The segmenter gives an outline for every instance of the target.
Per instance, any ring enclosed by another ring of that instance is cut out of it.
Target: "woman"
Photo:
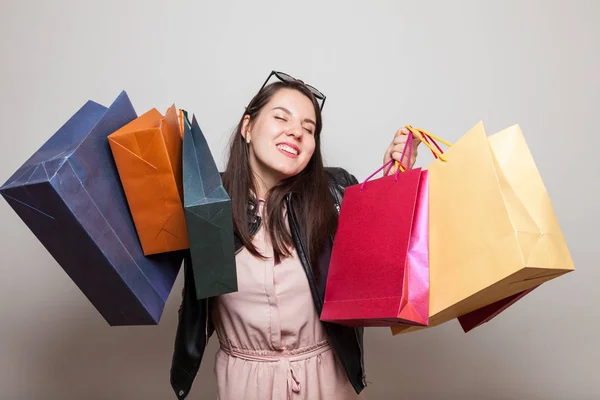
[[[354,177],[341,168],[324,168],[320,148],[322,123],[321,110],[326,97],[314,88],[285,74],[274,71],[250,103],[233,134],[227,167],[223,175],[223,183],[231,198],[235,233],[238,291],[197,302],[189,259],[185,263],[185,281],[171,371],[171,383],[178,397],[185,398],[190,390],[209,338],[216,329],[220,345],[215,364],[218,394],[221,400],[240,399],[357,399],[366,385],[363,357],[363,329],[321,322],[319,317],[323,302],[329,261],[341,200],[346,187],[358,183]],[[409,132],[401,128],[384,154],[384,163],[392,158],[399,160]],[[412,167],[415,161],[418,143],[414,141],[413,158],[404,162]],[[280,80],[266,86],[273,74]]]

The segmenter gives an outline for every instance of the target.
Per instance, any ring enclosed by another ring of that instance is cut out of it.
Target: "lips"
[[[290,155],[297,156],[301,153],[299,147],[294,144],[290,143],[278,143],[276,146],[279,150]]]

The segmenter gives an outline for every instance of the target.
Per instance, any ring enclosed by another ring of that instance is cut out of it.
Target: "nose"
[[[288,128],[286,132],[287,136],[294,136],[297,140],[301,140],[304,133],[303,128],[300,123],[292,123]]]

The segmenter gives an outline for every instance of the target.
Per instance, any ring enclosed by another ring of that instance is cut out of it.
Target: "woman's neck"
[[[253,181],[257,196],[262,199],[266,199],[266,197],[270,190],[274,187],[281,181],[282,177],[278,176],[275,176],[272,172],[265,168],[261,168],[261,166],[251,160],[251,164]]]
[[[278,182],[270,182],[269,180],[265,180],[262,176],[256,173],[253,173],[254,187],[256,191],[256,195],[258,199],[262,199],[265,200],[269,192]]]

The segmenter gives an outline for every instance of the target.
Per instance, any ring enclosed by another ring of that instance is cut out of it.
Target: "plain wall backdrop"
[[[288,2],[264,1],[2,0],[0,7],[0,179],[3,183],[89,98],[108,106],[122,89],[127,91],[139,115],[155,106],[162,112],[173,103],[196,114],[221,169],[224,165],[226,144],[245,106],[272,69],[282,70],[319,88],[328,96],[324,111],[323,151],[328,165],[345,167],[362,180],[381,165],[383,153],[399,126],[413,123],[453,142],[482,119],[489,133],[520,123],[548,190],[576,266],[576,271],[542,286],[496,319],[466,335],[456,321],[421,332],[392,337],[388,329],[366,329],[367,398],[373,399],[600,399],[600,347],[597,336],[600,325],[600,260],[597,241],[600,224],[597,114],[600,109],[600,1],[302,1]],[[5,201],[0,201],[0,399],[174,399],[169,383],[169,371],[183,280],[180,274],[158,326],[110,328]],[[213,365],[217,342],[213,336],[189,399],[215,399]],[[423,148],[417,165],[426,166],[432,160]]]

